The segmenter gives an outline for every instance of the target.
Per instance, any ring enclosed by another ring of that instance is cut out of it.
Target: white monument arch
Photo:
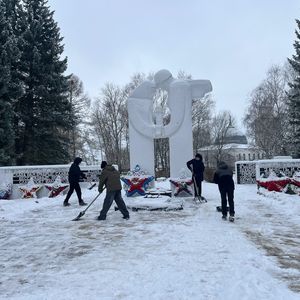
[[[200,99],[207,93],[212,91],[212,87],[209,80],[192,80],[174,79],[168,70],[160,70],[154,76],[154,81],[145,81],[134,90],[127,102],[129,118],[130,165],[131,170],[138,164],[144,170],[154,176],[154,138],[169,138],[170,160],[170,176],[174,178],[179,177],[183,168],[186,168],[186,162],[193,157],[192,122],[192,99]],[[160,88],[168,92],[168,96],[167,105],[170,111],[170,121],[167,125],[163,125],[163,118],[161,110],[154,111],[153,107],[155,91]]]

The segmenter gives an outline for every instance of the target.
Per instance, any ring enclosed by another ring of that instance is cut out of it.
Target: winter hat
[[[219,169],[227,169],[228,167],[228,165],[223,161],[219,161],[217,165]]]
[[[198,153],[195,155],[195,157],[200,159],[201,161],[202,159],[202,155]]]
[[[107,166],[107,162],[106,161],[102,161],[101,164],[101,169],[105,168]]]
[[[74,160],[74,163],[78,165],[82,162],[82,159],[80,157],[76,157]]]

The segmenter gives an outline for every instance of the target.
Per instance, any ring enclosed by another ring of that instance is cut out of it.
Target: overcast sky
[[[230,110],[240,120],[244,114],[250,92],[265,78],[266,71],[273,64],[283,64],[294,52],[293,44],[295,40],[296,18],[300,20],[300,0],[145,0],[49,0],[48,3],[55,12],[54,17],[60,27],[65,46],[65,54],[68,58],[68,72],[76,74],[83,82],[86,91],[92,99],[100,94],[100,90],[107,81],[120,85],[128,83],[132,75],[137,72],[155,72],[161,69],[169,69],[176,77],[178,70],[183,70],[195,79],[207,79],[211,80],[217,110]]]

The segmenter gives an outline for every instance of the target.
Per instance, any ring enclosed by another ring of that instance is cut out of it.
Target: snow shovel
[[[92,179],[86,181],[91,185],[86,189],[91,190],[98,184],[96,182],[92,183]]]
[[[85,213],[88,209],[93,203],[100,195],[102,193],[99,193],[91,202],[86,208],[85,210],[81,211],[77,217],[72,220],[73,221],[77,221],[83,216],[84,216]]]
[[[193,172],[192,176],[195,190],[195,194],[197,194],[197,199],[198,197],[199,202],[207,202],[207,201],[204,197],[202,198],[199,194],[198,186],[197,186],[194,174]],[[194,200],[196,197],[195,195],[195,197]]]
[[[96,185],[96,183],[93,183],[93,185],[90,181],[90,185],[92,186],[88,187],[88,190],[92,190]]]
[[[198,187],[195,180],[194,174],[192,175],[194,186],[195,192],[194,201],[196,201],[196,197],[197,197],[199,202],[203,202],[201,200],[201,196],[200,198],[198,191]]]
[[[194,187],[195,197],[194,195],[194,200],[196,203],[196,195],[197,193],[197,197],[200,203],[201,202],[202,202],[198,192],[199,192],[198,189],[198,187],[196,183],[194,173],[193,166],[191,166],[192,176]]]

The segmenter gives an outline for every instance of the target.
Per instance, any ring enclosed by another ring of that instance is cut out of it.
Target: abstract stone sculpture
[[[200,99],[207,93],[212,91],[212,87],[209,80],[192,80],[174,79],[168,70],[161,70],[154,75],[154,81],[145,81],[135,89],[128,99],[127,103],[129,118],[130,161],[130,165],[131,169],[138,164],[150,174],[154,175],[154,138],[169,138],[170,152],[170,176],[176,178],[185,166],[186,161],[193,157],[192,133],[192,114],[191,112],[193,99]],[[153,101],[154,95],[159,88],[168,92],[168,99],[167,103],[170,113],[170,122],[164,126],[162,120],[163,119],[162,112],[157,108],[154,112]]]

